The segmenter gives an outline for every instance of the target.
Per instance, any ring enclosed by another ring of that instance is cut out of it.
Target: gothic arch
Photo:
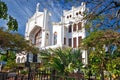
[[[20,63],[20,57],[17,58],[17,63]]]
[[[24,63],[25,62],[25,58],[24,55],[21,59],[21,62]]]
[[[41,41],[42,29],[40,26],[35,26],[31,31],[29,35],[30,41],[32,44],[39,45],[41,44]]]

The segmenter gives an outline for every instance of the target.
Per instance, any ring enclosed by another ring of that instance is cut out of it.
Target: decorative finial
[[[39,7],[40,3],[37,3],[36,10],[36,12],[39,12]]]

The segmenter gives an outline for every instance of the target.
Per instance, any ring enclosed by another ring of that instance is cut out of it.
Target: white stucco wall
[[[28,41],[29,39],[29,35],[32,30],[36,25],[42,27],[43,27],[43,20],[44,14],[40,12],[39,13],[35,13],[29,20],[28,18],[28,21],[26,25],[25,37]]]
[[[64,10],[63,12],[64,18],[64,23],[68,24],[67,25],[66,28],[67,30],[65,32],[65,36],[67,41],[66,42],[68,46],[68,39],[71,38],[72,40],[72,48],[73,46],[73,38],[76,37],[76,42],[77,44],[76,45],[78,46],[78,37],[81,36],[83,40],[86,36],[86,33],[84,25],[85,25],[86,20],[82,20],[82,19],[84,16],[83,15],[86,10],[87,10],[86,5],[84,2],[80,4],[82,5],[76,8],[74,7],[70,8],[72,9],[67,11],[68,10]],[[73,29],[73,25],[74,23],[77,24],[80,22],[82,22],[82,26],[81,24],[82,28],[82,29],[78,31],[78,30],[74,32]],[[82,51],[82,56],[84,65],[85,64],[87,64],[87,51],[83,50]],[[72,25],[72,31],[70,34],[68,31],[68,26],[71,25]],[[81,13],[80,15],[79,13],[80,11]],[[77,14],[78,13],[78,16]]]
[[[23,52],[16,53],[16,63],[25,63],[27,59],[27,53],[26,55],[25,51],[21,51]],[[19,57],[19,62],[18,60]],[[23,59],[24,57],[24,61]]]

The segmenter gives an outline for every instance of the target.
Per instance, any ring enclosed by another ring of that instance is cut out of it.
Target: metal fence
[[[67,75],[59,75],[54,71],[45,70],[43,71],[39,71],[36,76],[35,78],[37,78],[34,80],[84,80],[84,75],[80,73],[74,73]]]
[[[66,77],[66,75],[60,76],[62,75],[57,75],[54,71],[45,70],[43,71],[32,72],[31,70],[30,74],[29,79],[27,75],[19,75],[21,74],[18,75],[14,73],[9,73],[1,72],[0,75],[0,80],[84,80],[83,74],[79,73],[75,73],[67,75]]]
[[[0,80],[6,80],[8,75],[8,73],[2,72],[0,72]]]

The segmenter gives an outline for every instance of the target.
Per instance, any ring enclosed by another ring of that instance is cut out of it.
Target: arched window
[[[81,30],[82,28],[82,23],[80,21],[78,24],[78,30]]]
[[[35,39],[34,44],[36,45],[41,44],[41,38],[40,29],[35,35]]]
[[[71,48],[72,46],[72,39],[70,37],[68,40],[68,44]]]
[[[25,61],[25,57],[22,57],[21,62],[24,63]]]
[[[76,12],[76,15],[78,15],[78,12]]]
[[[49,34],[47,32],[46,34],[45,38],[46,36],[46,40],[45,44],[46,46],[49,45]]]
[[[68,33],[69,31],[69,33],[72,32],[72,25],[69,25]]]
[[[57,32],[54,32],[54,45],[58,44],[57,43]]]
[[[17,63],[20,63],[20,57],[17,58]]]
[[[66,17],[69,18],[69,16]]]
[[[78,47],[81,47],[82,36],[79,36],[78,39]]]
[[[76,42],[77,38],[75,36],[73,39],[73,46],[75,49],[77,45]]]
[[[76,31],[77,28],[75,23],[73,26],[73,31]]]
[[[81,14],[81,11],[79,11],[79,14]]]

